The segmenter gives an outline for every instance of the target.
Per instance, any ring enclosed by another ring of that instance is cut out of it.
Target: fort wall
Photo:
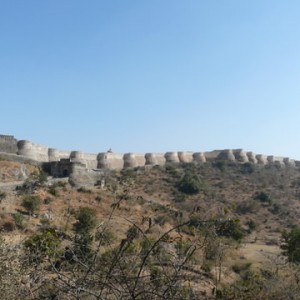
[[[22,155],[31,159],[42,162],[47,162],[49,161],[48,154],[48,147],[44,145],[34,144],[32,142],[25,140],[19,140],[17,144],[18,149],[17,153],[18,155]]]
[[[149,165],[153,166],[157,165],[161,166],[165,165],[166,159],[165,161],[165,157],[163,153],[146,153],[145,156],[145,161],[146,159],[145,165]]]
[[[126,168],[131,168],[145,166],[146,162],[145,155],[143,154],[126,153],[123,157],[123,167]]]
[[[48,149],[48,154],[49,162],[56,161],[58,161],[62,159],[66,159],[70,158],[71,151],[61,151],[57,149],[51,148]]]
[[[81,163],[87,167],[89,169],[96,169],[98,164],[97,159],[97,154],[90,154],[79,151],[72,151],[70,154],[70,161],[73,162],[77,162]]]
[[[124,164],[123,159],[123,155],[121,154],[112,153],[108,152],[103,152],[105,153],[99,153],[97,157],[97,168],[100,169],[105,169],[118,170],[123,169]]]
[[[17,152],[17,140],[13,137],[15,136],[5,135],[0,135],[0,152],[10,153],[12,154],[16,154]]]
[[[108,152],[103,152],[96,154],[91,154],[78,151],[63,151],[48,147],[44,145],[35,144],[27,140],[22,140],[18,141],[12,136],[0,135],[0,151],[13,159],[19,157],[21,161],[28,160],[34,161],[40,163],[50,163],[52,172],[56,176],[62,176],[62,174],[70,174],[73,170],[67,165],[73,165],[90,170],[120,170],[124,168],[132,168],[146,166],[154,166],[156,165],[163,166],[170,163],[188,163],[201,164],[212,161],[222,160],[239,163],[251,163],[260,165],[277,164],[281,166],[294,167],[300,167],[300,162],[286,157],[280,157],[269,155],[256,154],[252,152],[247,152],[242,149],[233,149],[217,150],[206,152],[193,152],[183,151],[177,152],[155,153],[137,154],[139,153],[127,153],[123,154]],[[60,166],[58,162],[61,162]]]

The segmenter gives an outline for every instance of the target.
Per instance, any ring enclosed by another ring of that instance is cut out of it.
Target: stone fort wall
[[[13,136],[0,136],[0,152],[12,153],[39,162],[53,163],[63,161],[65,165],[67,162],[72,163],[78,163],[84,166],[88,169],[100,169],[119,170],[125,168],[131,168],[145,166],[153,166],[158,165],[162,166],[169,163],[190,163],[201,164],[208,161],[223,160],[240,163],[246,163],[248,162],[261,165],[276,163],[283,166],[300,166],[300,162],[286,157],[278,157],[269,155],[256,154],[252,152],[248,152],[242,149],[234,149],[216,150],[208,152],[185,152],[149,153],[144,154],[132,153],[126,153],[124,154],[108,152],[103,152],[96,154],[91,154],[78,151],[61,151],[53,148],[49,148],[45,145],[34,144],[30,141],[24,140],[17,141]]]
[[[16,154],[17,150],[17,139],[14,138],[14,136],[6,135],[0,135],[0,152],[10,153],[12,154]]]

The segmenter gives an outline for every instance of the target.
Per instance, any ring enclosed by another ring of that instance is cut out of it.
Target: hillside
[[[296,266],[287,263],[281,255],[282,232],[299,225],[300,205],[300,168],[284,167],[276,163],[262,166],[249,163],[241,164],[220,160],[201,165],[187,164],[169,164],[165,166],[145,167],[103,172],[102,179],[94,187],[74,187],[68,182],[68,178],[55,178],[45,175],[38,167],[25,163],[0,160],[1,234],[1,285],[4,299],[109,299],[298,299],[300,295]]]

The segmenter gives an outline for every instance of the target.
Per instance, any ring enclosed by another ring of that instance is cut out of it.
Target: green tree
[[[283,249],[283,254],[287,257],[289,262],[300,263],[300,229],[299,227],[295,227],[290,231],[289,232],[285,231],[283,232],[282,237],[283,240],[281,246],[282,251]]]

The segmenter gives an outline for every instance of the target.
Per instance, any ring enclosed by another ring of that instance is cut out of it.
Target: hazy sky
[[[90,0],[0,0],[0,99],[1,103],[0,132],[65,150],[80,150],[97,153],[111,148],[116,152],[160,152],[176,150],[204,151],[229,148],[241,148],[258,153],[288,156],[300,159],[300,20],[300,0],[293,0]]]

